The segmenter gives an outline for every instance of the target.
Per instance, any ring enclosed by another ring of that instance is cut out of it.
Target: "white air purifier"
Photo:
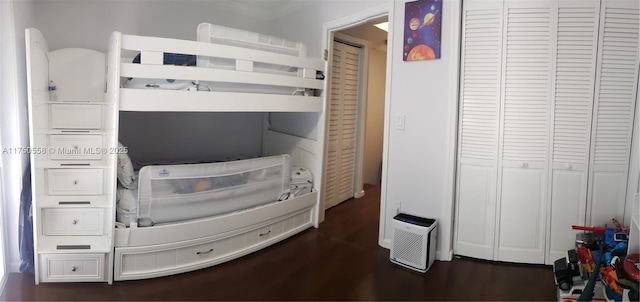
[[[424,218],[402,213],[399,213],[393,219],[393,231],[392,244],[390,254],[390,261],[395,264],[423,273],[429,269],[434,261],[435,257],[437,228],[437,221],[434,219]]]

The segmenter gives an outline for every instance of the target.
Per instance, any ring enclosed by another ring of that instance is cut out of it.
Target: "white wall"
[[[366,115],[365,138],[365,144],[363,170],[363,180],[365,184],[379,184],[379,175],[382,162],[384,123],[385,101],[386,63],[387,56],[387,52],[374,49],[370,49],[369,54],[368,85]]]
[[[277,21],[272,28],[273,32],[290,39],[303,41],[308,45],[310,54],[320,56],[325,47],[322,30],[323,24],[345,18],[350,15],[358,14],[370,7],[393,2],[393,40],[389,41],[388,50],[393,58],[390,64],[390,98],[387,109],[391,125],[399,115],[407,116],[405,130],[388,129],[387,175],[383,182],[382,211],[380,244],[389,248],[391,236],[391,221],[396,212],[395,203],[400,202],[402,212],[439,219],[438,259],[450,259],[452,251],[455,151],[457,104],[458,58],[461,0],[443,0],[442,55],[439,60],[416,62],[402,62],[404,14],[405,1],[323,1],[308,8],[306,13],[302,12],[286,19]]]
[[[27,113],[26,76],[26,61],[24,35],[24,28],[32,25],[35,18],[33,14],[33,1],[13,1],[3,2],[2,23],[3,29],[1,58],[2,62],[1,76],[2,82],[0,105],[0,117],[2,133],[2,147],[29,147]],[[11,154],[3,154],[2,159],[4,167],[3,175],[4,207],[3,213],[5,221],[8,248],[7,253],[9,271],[18,271],[20,263],[18,244],[18,231],[20,198],[22,187],[22,176],[28,161],[28,154],[21,155]],[[6,7],[11,9],[5,11]]]
[[[53,1],[43,0],[37,0],[35,7],[35,25],[43,34],[47,41],[50,51],[66,47],[77,47],[88,48],[106,52],[108,38],[112,31],[119,31],[126,34],[142,35],[195,40],[197,24],[206,22],[229,26],[242,29],[258,31],[264,31],[269,28],[269,22],[262,20],[235,15],[224,11],[217,10],[212,6],[185,4],[175,1],[160,1],[138,0],[117,1],[109,0],[57,0]]]
[[[392,232],[391,220],[397,210],[395,205],[400,204],[400,211],[424,217],[437,218],[439,227],[437,249],[439,259],[450,259],[452,250],[453,205],[455,144],[457,101],[458,58],[461,0],[444,0],[442,11],[441,58],[437,60],[412,62],[402,62],[404,7],[405,1],[395,1],[393,40],[389,45],[392,50],[392,72],[390,112],[390,122],[392,126],[398,117],[405,116],[405,130],[389,129],[388,166],[386,188],[386,205],[381,209],[385,215],[383,234],[383,242],[390,243]]]

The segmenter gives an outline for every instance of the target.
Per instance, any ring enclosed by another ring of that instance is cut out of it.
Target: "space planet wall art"
[[[405,19],[403,49],[403,61],[431,60],[440,58],[440,54],[442,14],[442,0],[419,0],[405,3]]]

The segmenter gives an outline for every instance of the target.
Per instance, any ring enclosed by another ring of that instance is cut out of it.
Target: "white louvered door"
[[[499,127],[502,36],[502,1],[466,1],[463,16],[464,40],[462,52],[462,60],[460,100],[460,121],[458,158],[457,207],[457,237],[455,249],[457,254],[486,259],[493,259],[494,247],[498,141]]]
[[[638,79],[640,14],[637,0],[509,0],[481,1],[469,0],[464,2],[463,21],[458,158],[455,253],[476,258],[515,262],[551,264],[555,260],[565,256],[567,250],[574,247],[575,232],[570,225],[603,225],[613,218],[624,219],[626,191]]]
[[[556,70],[553,114],[551,158],[552,156],[550,227],[547,232],[549,245],[546,263],[551,265],[555,259],[566,257],[566,251],[575,247],[575,232],[570,226],[575,225],[585,225],[585,220],[589,154],[593,97],[595,78],[600,0],[560,0],[558,10]]]
[[[544,263],[545,250],[547,177],[548,171],[547,162],[549,120],[552,95],[552,86],[555,46],[557,1],[507,1],[505,5],[505,35],[503,39],[504,62],[501,147],[499,169],[499,194],[498,234],[495,259],[502,261],[533,263]]]
[[[339,42],[334,40],[333,47],[331,84],[330,111],[328,132],[325,185],[325,209],[332,207],[354,196],[355,188],[355,175],[358,111],[360,71],[360,48]]]
[[[625,199],[636,97],[638,79],[639,53],[639,2],[635,0],[602,0],[600,15],[599,46],[595,95],[590,166],[591,170],[589,180],[587,225],[597,225],[610,224],[612,218],[617,217],[620,221],[624,216]]]

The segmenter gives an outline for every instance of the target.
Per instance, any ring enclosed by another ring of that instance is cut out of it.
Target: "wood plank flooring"
[[[551,266],[514,264],[484,261],[466,258],[457,258],[449,262],[436,261],[427,273],[423,274],[404,269],[389,262],[389,250],[378,246],[378,230],[380,186],[367,186],[365,197],[347,201],[329,210],[324,221],[318,229],[309,229],[293,237],[260,251],[217,266],[183,274],[146,280],[115,282],[111,285],[104,283],[49,283],[34,285],[33,274],[11,274],[0,301],[31,301],[36,300],[59,301],[152,300],[156,301],[265,300],[481,300],[489,301],[540,300],[557,300]]]

